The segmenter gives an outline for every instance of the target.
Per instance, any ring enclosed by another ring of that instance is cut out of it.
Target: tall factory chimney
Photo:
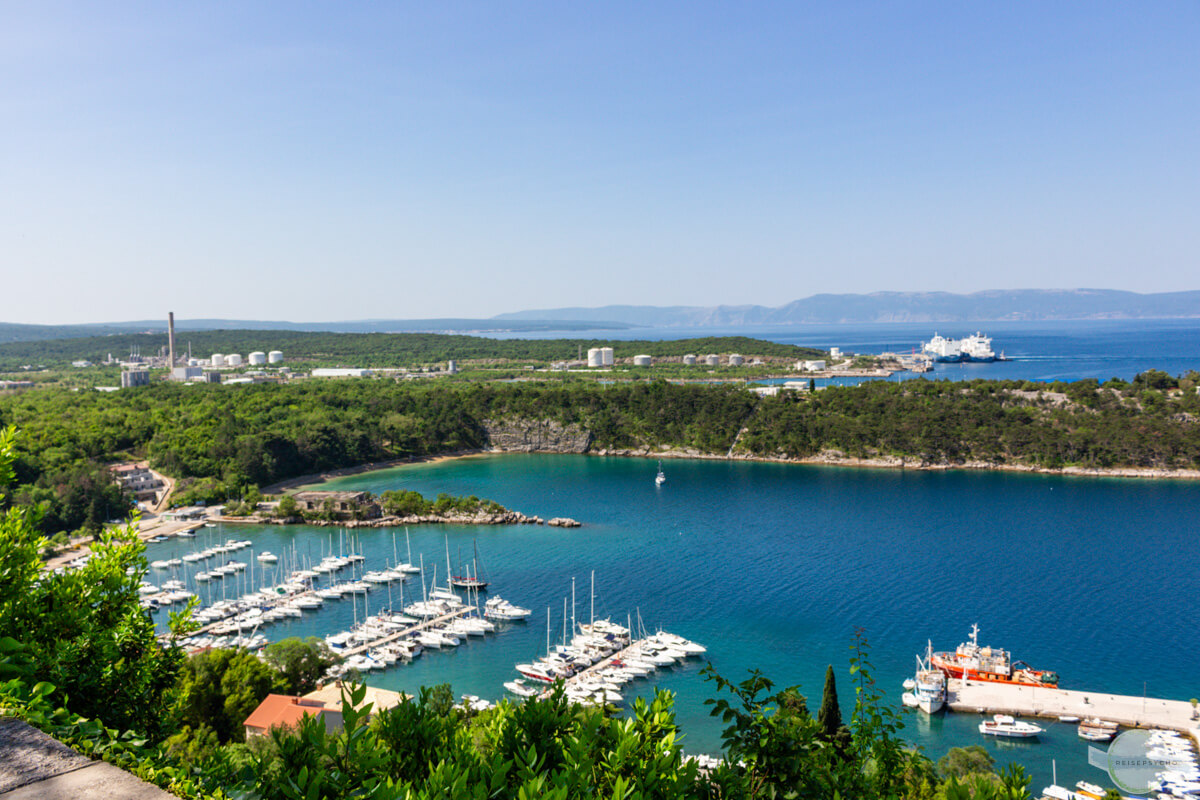
[[[168,314],[168,334],[169,356],[169,370],[173,370],[176,363],[175,338],[174,316],[173,311]]]

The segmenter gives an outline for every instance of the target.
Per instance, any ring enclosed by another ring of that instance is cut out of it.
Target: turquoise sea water
[[[447,538],[452,561],[469,557],[475,539],[494,592],[536,611],[530,620],[447,652],[426,652],[412,664],[369,676],[372,684],[400,690],[449,681],[457,692],[499,698],[515,664],[545,651],[547,608],[555,640],[562,636],[564,600],[575,578],[577,620],[589,616],[589,576],[595,570],[597,616],[635,617],[704,643],[718,672],[737,680],[756,667],[781,686],[798,684],[816,709],[827,663],[835,666],[846,711],[853,695],[847,668],[854,627],[866,629],[878,682],[896,705],[917,651],[954,648],[978,621],[982,642],[1010,649],[1015,658],[1061,673],[1063,687],[1186,700],[1200,692],[1197,513],[1200,509],[1200,483],[955,472],[934,473],[694,460],[665,461],[666,486],[654,487],[655,461],[600,457],[508,454],[412,465],[339,479],[320,488],[380,491],[400,488],[486,497],[531,515],[576,517],[583,528],[421,526],[410,529],[413,553],[444,575]],[[1002,761],[1017,760],[1033,770],[1038,790],[1050,780],[1050,759],[1056,759],[1060,781],[1102,777],[1086,764],[1086,748],[1069,725],[1051,724],[1039,743],[994,742],[978,734],[976,715],[943,715],[930,720],[908,713],[904,735],[938,758],[950,745],[983,744]],[[150,547],[149,558],[162,558],[232,536],[253,539],[256,551],[293,552],[317,560],[340,537],[330,528],[230,526]],[[713,691],[698,675],[703,662],[696,659],[626,691],[669,688],[691,752],[715,752],[719,729],[702,703]],[[273,639],[343,630],[364,607],[345,600],[264,631]],[[370,565],[393,559],[392,529],[357,530]],[[388,604],[387,589],[375,589],[368,599],[373,610]],[[406,556],[403,529],[395,540],[401,560]],[[419,578],[405,590],[420,593]]]

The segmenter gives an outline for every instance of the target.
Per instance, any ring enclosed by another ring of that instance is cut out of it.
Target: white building
[[[211,366],[216,367],[221,367],[225,366],[225,358],[223,354],[218,353],[214,353],[211,357]]]
[[[710,354],[705,357],[705,364],[708,366],[719,366],[720,362],[720,358],[719,355],[714,354]]]
[[[225,365],[231,367],[237,367],[242,365],[243,361],[241,354],[227,354],[225,357]]]
[[[587,355],[587,367],[600,367],[604,365],[603,359],[602,348],[589,348]]]
[[[799,370],[814,372],[818,372],[826,370],[828,364],[823,360],[805,360],[807,361],[797,362],[796,368]]]
[[[834,359],[843,357],[841,351],[839,347],[831,347],[829,351],[830,357]]]

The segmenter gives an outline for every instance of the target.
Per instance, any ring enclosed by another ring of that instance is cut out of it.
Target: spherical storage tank
[[[221,367],[225,365],[225,362],[223,354],[215,353],[211,357],[211,365],[214,367]]]
[[[242,365],[242,357],[238,354],[229,354],[225,356],[225,362],[227,366],[234,367]]]
[[[283,360],[283,353],[277,350],[273,350],[268,353],[268,362],[272,364],[281,363]]]
[[[248,358],[249,364],[254,365],[265,365],[267,362],[267,357],[265,353],[260,351],[257,351],[249,353]]]
[[[641,355],[635,355],[633,358],[633,364],[636,366],[651,366],[652,362],[652,356],[643,354]]]
[[[697,357],[692,354],[688,354],[683,356],[683,363],[686,365],[696,365],[697,361]]]
[[[589,367],[598,367],[603,366],[602,348],[589,348],[587,356],[587,363]]]

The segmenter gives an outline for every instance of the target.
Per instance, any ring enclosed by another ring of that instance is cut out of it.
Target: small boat
[[[1080,721],[1080,717],[1073,715],[1062,715],[1058,717],[1059,721],[1063,723],[1077,723]]]
[[[275,563],[278,561],[278,557],[269,551],[264,551],[256,557],[260,563]]]
[[[1077,798],[1083,798],[1087,800],[1102,800],[1106,795],[1105,789],[1097,785],[1083,780],[1076,782],[1075,794]]]
[[[1085,719],[1079,723],[1077,731],[1079,737],[1088,741],[1105,742],[1112,740],[1118,731],[1118,723],[1106,721],[1096,718],[1091,719]]]
[[[980,723],[979,729],[982,734],[1010,738],[1034,738],[1043,732],[1042,728],[1032,723],[1016,720],[1010,715],[997,714],[990,720],[985,720]]]
[[[538,694],[539,690],[524,683],[524,679],[514,679],[503,684],[505,689],[511,693],[520,697],[525,698],[532,697]]]
[[[658,469],[655,481],[655,486],[661,486],[666,480],[665,474],[662,469],[661,459],[658,463]]]

